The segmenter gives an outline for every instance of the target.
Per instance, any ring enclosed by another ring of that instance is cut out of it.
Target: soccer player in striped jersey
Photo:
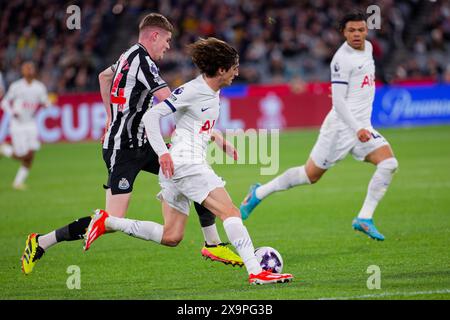
[[[198,40],[189,47],[194,64],[200,69],[201,75],[173,91],[171,96],[148,111],[143,118],[149,141],[158,156],[161,165],[159,176],[161,191],[158,195],[163,207],[164,225],[149,221],[140,221],[109,216],[107,211],[99,210],[91,222],[86,233],[85,250],[89,249],[93,242],[108,230],[121,231],[131,236],[169,246],[177,246],[183,238],[191,201],[202,204],[222,220],[228,238],[234,246],[245,264],[250,284],[266,284],[292,281],[292,274],[279,274],[263,270],[256,258],[252,241],[246,228],[243,224],[239,211],[234,205],[225,188],[225,182],[211,169],[206,160],[207,146],[211,138],[212,131],[219,114],[219,99],[220,89],[231,84],[234,78],[238,74],[239,58],[236,50],[223,41],[213,38]],[[176,129],[172,139],[172,146],[169,151],[160,132],[160,118],[173,113],[175,113]]]
[[[158,157],[148,142],[142,120],[143,115],[153,103],[154,98],[163,101],[170,96],[171,92],[166,83],[160,76],[155,61],[161,60],[169,48],[173,30],[172,24],[163,15],[152,13],[143,18],[139,27],[139,41],[123,53],[115,64],[101,73],[99,77],[101,95],[107,111],[107,119],[106,132],[103,139],[103,156],[108,172],[108,180],[105,186],[106,192],[106,205],[105,210],[113,216],[122,217],[126,215],[135,179],[139,171],[146,171],[156,175],[159,171]],[[33,233],[28,236],[22,260],[22,269],[25,274],[29,274],[33,269],[35,264],[49,247],[63,241],[81,240],[91,220],[91,216],[81,218],[63,227],[43,235]],[[206,245],[201,250],[203,256],[223,263],[242,266],[243,262],[226,244],[222,243],[215,224],[215,217],[210,211],[196,203],[195,208],[199,214]],[[224,149],[234,151],[218,132],[215,132],[216,142],[222,145]]]
[[[251,186],[250,191],[241,204],[240,208],[242,219],[247,219],[256,206],[265,198],[275,192],[289,189],[295,186],[312,184],[317,182],[327,170],[351,153],[355,159],[371,163],[377,167],[369,184],[367,194],[363,205],[358,215],[352,222],[352,227],[374,239],[382,241],[385,237],[377,229],[373,222],[373,215],[378,203],[383,197],[399,164],[389,144],[384,137],[371,126],[371,119],[372,105],[375,94],[375,66],[372,54],[372,45],[366,38],[368,31],[365,14],[356,11],[345,16],[341,22],[340,27],[346,39],[334,56],[331,62],[332,109],[328,114],[322,125],[318,139],[305,165],[289,169],[281,175],[263,185],[257,184]]]

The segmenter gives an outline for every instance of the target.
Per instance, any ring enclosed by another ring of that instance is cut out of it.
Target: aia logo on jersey
[[[361,84],[361,88],[365,88],[363,87],[366,86],[366,85],[370,87],[375,85],[375,77],[372,73],[371,75],[365,75],[362,83]]]
[[[215,120],[212,121],[212,126],[209,120],[207,120],[203,125],[200,130],[199,133],[205,133],[210,134],[215,124]]]

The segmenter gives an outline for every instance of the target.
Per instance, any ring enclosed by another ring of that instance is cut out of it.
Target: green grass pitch
[[[375,299],[450,299],[450,126],[409,129],[387,129],[379,131],[390,141],[401,166],[375,215],[377,226],[386,237],[385,242],[376,242],[352,230],[351,221],[359,210],[364,199],[368,183],[374,169],[371,165],[354,161],[351,156],[332,169],[316,185],[299,187],[274,195],[263,201],[246,224],[256,246],[272,246],[280,251],[284,259],[284,271],[295,274],[294,282],[288,284],[264,286],[249,286],[245,270],[203,260],[200,254],[203,239],[197,216],[192,208],[183,242],[177,248],[168,248],[120,234],[106,235],[95,242],[90,251],[83,253],[81,241],[62,243],[48,250],[31,275],[25,276],[21,273],[19,260],[28,233],[50,231],[80,217],[90,215],[93,209],[104,206],[104,192],[102,188],[106,175],[99,143],[44,145],[38,155],[28,181],[29,190],[22,192],[12,190],[10,186],[18,167],[17,163],[5,158],[0,159],[0,237],[2,248],[0,259],[0,299],[234,299],[309,299],[332,298]],[[136,182],[128,217],[162,222],[159,203],[155,197],[159,187],[156,176],[142,172]],[[280,173],[290,167],[300,165],[306,160],[318,134],[316,130],[283,133],[280,137]],[[258,165],[214,165],[216,172],[227,181],[227,188],[237,206],[243,198],[251,182],[267,182],[273,176],[260,176]],[[381,289],[369,290],[367,268],[372,265],[379,265],[381,273]],[[73,265],[80,267],[81,289],[69,290],[66,284],[69,275],[66,269]],[[223,241],[227,240],[222,225],[217,223]]]

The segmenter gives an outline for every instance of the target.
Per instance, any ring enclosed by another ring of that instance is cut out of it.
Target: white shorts
[[[159,175],[159,181],[161,189],[157,196],[160,200],[164,199],[170,206],[189,216],[190,202],[191,200],[200,204],[206,199],[210,192],[217,188],[224,187],[226,182],[214,172],[208,165],[200,164],[190,165],[185,165],[175,166],[175,174],[171,179],[167,179],[160,170]]]
[[[40,142],[39,142],[37,125],[33,122],[27,123],[19,123],[12,120],[10,128],[10,132],[14,154],[20,157],[26,155],[30,151],[36,151],[40,149]]]
[[[324,169],[328,169],[344,158],[350,153],[356,160],[363,161],[368,154],[381,147],[389,144],[383,136],[371,127],[367,128],[372,134],[372,136],[370,140],[364,143],[360,142],[357,137],[355,132],[351,129],[347,127],[337,126],[331,121],[326,120],[320,130],[319,136],[311,152],[310,156],[317,167]]]

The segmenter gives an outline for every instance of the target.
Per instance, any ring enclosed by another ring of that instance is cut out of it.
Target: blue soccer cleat
[[[240,210],[241,216],[243,220],[246,220],[254,209],[261,201],[261,200],[257,198],[255,192],[258,187],[262,185],[258,183],[255,184],[250,187],[250,188],[249,192],[242,202],[240,206]]]
[[[355,218],[352,223],[352,225],[353,229],[361,232],[367,235],[371,238],[379,241],[383,241],[385,239],[384,235],[383,235],[378,231],[373,222],[373,219],[367,219]]]

